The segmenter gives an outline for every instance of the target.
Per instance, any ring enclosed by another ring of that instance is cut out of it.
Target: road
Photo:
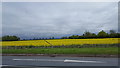
[[[118,66],[118,58],[105,58],[91,57],[52,57],[38,56],[3,56],[2,59],[2,65],[5,66]]]

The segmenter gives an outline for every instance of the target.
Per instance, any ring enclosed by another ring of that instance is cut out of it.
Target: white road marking
[[[79,62],[84,63],[104,63],[106,62],[96,61],[88,61],[76,60],[70,60],[66,59],[64,60],[60,60],[48,59],[12,59],[15,61],[53,61],[66,62],[64,63],[69,62],[74,62],[72,63],[76,62],[81,63]]]
[[[87,61],[75,60],[64,60],[64,62],[76,62],[87,63],[104,63],[106,62],[96,61]]]
[[[64,61],[62,60],[57,60],[45,59],[14,59],[12,60],[19,61]]]
[[[10,65],[0,65],[0,67],[7,66],[12,66]]]

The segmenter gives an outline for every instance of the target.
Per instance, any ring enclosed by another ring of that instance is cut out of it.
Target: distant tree
[[[54,39],[54,37],[51,38]]]
[[[0,37],[0,41],[2,41],[2,37]]]
[[[79,39],[84,39],[86,37],[82,36],[79,36]]]
[[[113,30],[108,31],[110,32],[109,37],[113,38],[116,37],[117,37],[117,33]]]
[[[73,35],[68,38],[70,39],[79,39],[79,35]]]
[[[85,31],[83,35],[84,37],[85,38],[90,38],[92,35],[93,34],[88,31],[86,31],[86,33]]]
[[[42,39],[40,38],[39,38],[40,40]]]
[[[91,36],[91,38],[97,38],[97,35],[94,33],[92,33]]]
[[[50,37],[49,39],[54,39],[54,37]]]
[[[100,38],[103,38],[108,37],[108,34],[104,31],[103,30],[101,31],[96,35]]]
[[[103,31],[100,31],[97,35],[94,33],[92,33],[88,31],[84,32],[84,34],[82,35],[74,35],[66,37],[62,37],[61,39],[79,39],[92,38],[110,38],[108,37],[116,38],[120,38],[120,33],[116,33],[114,30],[110,30],[110,33],[108,33],[102,30]]]
[[[41,38],[42,40],[46,38]]]
[[[115,30],[110,30],[110,32],[109,30],[110,34],[115,34],[116,33]]]
[[[48,38],[51,39],[51,38],[52,37]]]
[[[47,40],[49,38],[44,38]]]
[[[3,36],[2,39],[2,41],[16,41],[20,40],[20,38],[16,36],[12,36],[6,35],[8,36]]]
[[[67,39],[69,37],[63,37],[60,39]]]
[[[25,40],[27,39],[22,39]]]
[[[116,37],[116,38],[120,38],[120,33],[115,33],[117,34]]]

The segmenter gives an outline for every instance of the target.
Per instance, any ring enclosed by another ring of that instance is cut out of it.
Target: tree
[[[115,34],[116,33],[115,30],[110,30],[110,32],[109,30],[110,34]]]
[[[0,37],[0,41],[2,41],[2,37]]]
[[[91,36],[91,38],[96,38],[98,36],[94,33],[92,33]]]
[[[97,35],[94,33],[89,32],[87,31],[83,33],[85,34],[81,35],[74,35],[66,37],[62,37],[61,39],[79,39],[92,38],[110,38],[108,37],[116,38],[120,38],[120,33],[115,32],[115,30],[110,30],[110,33],[106,33],[106,32],[102,30],[103,31],[100,31]]]
[[[54,37],[51,38],[54,39]]]
[[[86,31],[85,33],[84,31],[83,37],[86,38],[91,38],[96,37],[96,34]]]
[[[20,40],[20,38],[16,36],[12,36],[6,35],[8,36],[3,36],[2,39],[2,41],[16,41]]]
[[[63,37],[60,39],[67,39],[69,37]]]
[[[68,38],[70,39],[78,39],[79,37],[79,35],[73,35]]]
[[[103,38],[108,37],[108,34],[104,31],[103,30],[101,31],[96,35],[100,38]]]
[[[113,30],[108,31],[110,32],[109,37],[113,38],[116,37],[117,37],[117,33]]]

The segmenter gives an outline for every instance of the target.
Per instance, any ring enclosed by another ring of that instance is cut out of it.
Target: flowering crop
[[[119,44],[118,40],[120,39],[118,38],[103,38],[101,39],[59,39],[45,40],[47,41],[43,40],[32,40],[18,41],[1,41],[0,43],[2,43],[2,46],[58,46],[67,45],[65,46],[74,45],[78,45],[91,44]],[[48,42],[50,43],[47,43]]]

